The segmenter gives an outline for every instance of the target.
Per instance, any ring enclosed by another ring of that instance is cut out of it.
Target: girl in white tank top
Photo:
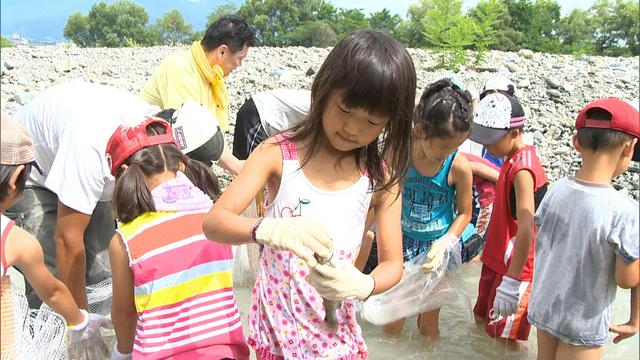
[[[308,118],[290,131],[268,139],[251,154],[242,171],[218,200],[202,224],[206,236],[212,240],[230,244],[257,242],[264,245],[259,274],[254,288],[249,318],[249,344],[254,348],[259,359],[360,359],[368,357],[368,351],[355,315],[355,302],[389,289],[401,279],[402,267],[399,184],[407,170],[416,78],[411,58],[401,45],[384,33],[372,30],[357,30],[341,40],[331,52],[318,72],[312,86],[310,114]],[[367,276],[354,265],[364,232],[375,219],[379,254],[379,265]],[[266,185],[268,193],[264,219],[248,219],[239,215]],[[336,324],[326,323],[323,299],[342,302],[335,312]],[[331,261],[319,265],[316,257]]]

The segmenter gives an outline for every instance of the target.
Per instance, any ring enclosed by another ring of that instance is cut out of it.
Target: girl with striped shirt
[[[116,178],[113,202],[114,210],[120,225],[110,245],[109,253],[113,278],[113,300],[112,315],[117,341],[112,353],[112,359],[202,359],[249,359],[249,351],[243,335],[240,317],[232,287],[233,258],[230,246],[209,241],[202,233],[202,221],[220,192],[217,180],[206,166],[183,155],[178,148],[168,124],[161,119],[150,117],[137,127],[122,127],[115,132],[107,146],[107,154],[111,162],[111,172]]]

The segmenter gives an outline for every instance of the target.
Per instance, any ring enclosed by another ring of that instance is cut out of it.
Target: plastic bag
[[[233,280],[234,286],[251,287],[255,284],[259,269],[260,245],[256,244],[243,244],[243,245],[232,246],[234,259]]]
[[[361,304],[361,318],[375,325],[384,325],[400,319],[439,308],[463,295],[465,291],[462,287],[462,282],[457,274],[462,264],[460,241],[454,243],[446,254],[442,263],[435,271],[427,273],[421,271],[421,265],[426,262],[427,251],[421,253],[413,259],[404,264],[404,275],[400,282],[384,293],[372,296]]]

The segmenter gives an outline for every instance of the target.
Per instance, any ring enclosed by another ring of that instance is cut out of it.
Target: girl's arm
[[[354,265],[361,271],[363,271],[368,259],[369,258],[375,236],[375,235],[370,229],[374,219],[374,214],[373,210],[370,205],[365,224],[365,228],[361,246],[358,252]]]
[[[483,163],[479,162],[469,161],[472,172],[472,174],[481,177],[497,184],[499,176],[499,172],[494,168]]]
[[[401,213],[402,201],[400,195],[400,185],[398,184],[386,191],[375,192],[372,202],[375,215],[377,248],[378,254],[378,264],[370,275],[374,278],[375,285],[372,294],[379,294],[389,289],[395,285],[400,281],[403,270],[402,238],[401,219]]]
[[[516,202],[516,213],[518,221],[518,226],[517,233],[510,264],[506,275],[514,279],[519,279],[520,275],[529,255],[534,233],[534,212],[535,207],[534,194],[534,180],[530,172],[526,170],[520,170],[515,174],[514,183]]]
[[[469,223],[472,217],[472,179],[473,177],[471,167],[468,160],[463,156],[457,155],[453,162],[450,174],[450,183],[455,186],[456,194],[455,203],[455,207],[457,211],[457,215],[454,221],[448,230],[447,234],[455,236],[459,238],[466,227]]]
[[[43,253],[37,239],[21,228],[14,226],[10,231],[5,246],[7,265],[14,265],[19,268],[29,283],[34,289],[40,298],[52,309],[63,316],[69,325],[76,325],[83,322],[84,316],[76,304],[68,288],[59,280],[53,276],[45,266],[44,261]]]
[[[112,274],[112,282],[113,294],[111,314],[112,320],[116,334],[117,344],[118,351],[123,354],[127,354],[132,352],[135,333],[135,328],[137,324],[137,317],[134,299],[133,276],[129,264],[129,259],[120,237],[117,233],[112,239],[109,248],[109,255]]]
[[[239,216],[264,187],[271,178],[279,179],[282,171],[282,158],[278,144],[274,139],[268,139],[252,152],[245,163],[241,172],[231,183],[216,202],[203,222],[203,232],[208,238],[218,242],[229,244],[240,244],[252,242],[251,233],[256,220]]]

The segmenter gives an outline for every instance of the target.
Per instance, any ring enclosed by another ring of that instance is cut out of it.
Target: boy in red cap
[[[582,157],[582,166],[573,177],[564,178],[556,182],[540,205],[535,217],[538,232],[535,253],[536,263],[528,319],[538,330],[538,359],[599,359],[610,332],[618,333],[613,343],[634,335],[639,327],[639,227],[638,202],[611,187],[611,180],[628,169],[630,160],[640,160],[637,143],[640,136],[640,118],[637,110],[624,101],[614,98],[606,98],[589,103],[579,114],[576,121],[577,134],[573,135],[573,145]],[[618,286],[631,289],[631,314],[629,322],[622,325],[610,325],[611,317],[610,309]]]
[[[486,241],[481,260],[483,264],[478,289],[478,295],[474,310],[477,323],[484,323],[486,332],[490,336],[507,340],[514,347],[518,347],[516,340],[527,340],[531,327],[527,320],[527,310],[532,278],[535,233],[534,220],[535,207],[546,192],[548,182],[543,168],[536,154],[535,148],[526,144],[523,139],[523,128],[525,124],[525,115],[522,107],[518,101],[507,93],[499,92],[484,96],[475,112],[469,138],[478,143],[483,144],[492,156],[505,158],[496,186],[496,196],[489,227],[485,235]]]

